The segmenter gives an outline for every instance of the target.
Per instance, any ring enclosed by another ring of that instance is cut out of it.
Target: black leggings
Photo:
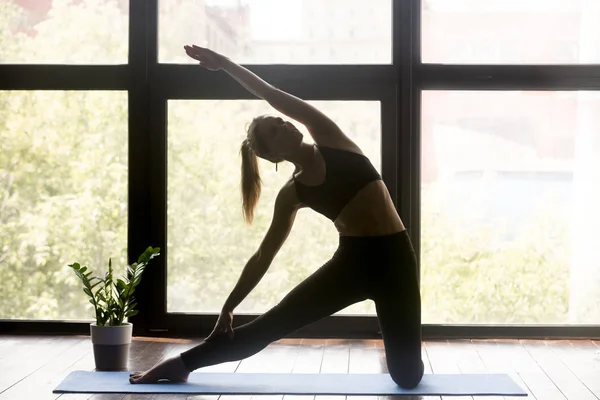
[[[341,236],[338,249],[330,260],[290,292],[274,307],[249,323],[235,328],[233,340],[223,336],[211,341],[202,343],[181,354],[183,362],[190,371],[211,365],[244,359],[255,354],[274,342],[316,321],[333,314],[355,303],[369,299],[374,300],[384,343],[389,374],[398,385],[404,388],[413,388],[421,381],[423,374],[423,365],[421,357],[421,307],[416,258],[408,233],[404,231],[393,235],[364,237]]]

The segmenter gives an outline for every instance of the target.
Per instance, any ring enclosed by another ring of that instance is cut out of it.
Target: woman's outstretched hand
[[[225,310],[223,310],[220,315],[213,330],[209,336],[204,341],[209,341],[219,336],[223,335],[227,335],[230,339],[233,338],[234,332],[232,327],[233,317],[233,312]]]
[[[201,47],[194,45],[185,45],[184,48],[188,56],[198,61],[200,65],[209,70],[214,71],[222,69],[226,57],[209,49]]]

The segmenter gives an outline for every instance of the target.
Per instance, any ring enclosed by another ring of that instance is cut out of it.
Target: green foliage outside
[[[518,324],[522,323],[561,324],[568,322],[569,300],[569,222],[555,206],[546,211],[541,203],[538,212],[527,220],[527,224],[511,242],[504,239],[509,229],[502,221],[495,221],[487,226],[475,229],[469,217],[454,218],[443,211],[444,192],[441,184],[425,188],[422,193],[422,219],[421,252],[423,315],[423,322],[450,323],[467,323]],[[465,204],[465,209],[473,210],[477,208],[476,204]],[[520,199],[514,198],[516,208]]]
[[[91,319],[94,314],[79,281],[67,265],[77,259],[102,274],[105,261],[111,257],[116,265],[126,265],[127,181],[127,93],[102,91],[84,92],[52,92],[17,91],[0,93],[0,270],[0,319]],[[168,310],[184,312],[214,312],[220,308],[248,258],[256,249],[269,225],[275,193],[291,173],[291,166],[280,166],[278,173],[272,164],[261,162],[264,190],[253,226],[243,224],[239,193],[239,146],[244,136],[244,128],[253,116],[266,112],[274,113],[261,101],[173,101],[169,103],[168,182]],[[463,229],[465,221],[453,221],[443,210],[444,190],[433,184],[422,189],[422,267],[423,323],[563,323],[567,320],[569,295],[568,224],[545,213],[532,217],[529,229],[511,242],[502,241],[502,224],[476,230]],[[118,11],[117,4],[85,0],[73,9],[67,0],[55,0],[49,18],[39,25],[36,38],[0,30],[0,59],[48,62],[77,60],[107,62],[122,63],[127,44],[127,16]],[[292,233],[268,274],[237,312],[263,312],[331,256],[337,245],[336,231],[327,219],[309,210],[301,210]],[[334,118],[365,150],[377,167],[380,163],[378,103],[315,102],[319,107]],[[0,23],[8,27],[20,11],[10,2],[0,2]],[[181,46],[176,27],[167,27],[174,40],[160,52],[178,52]],[[369,301],[350,307],[345,313],[375,313],[373,304]],[[193,22],[182,11],[180,31]],[[164,10],[174,6],[168,1],[162,1]]]
[[[23,92],[4,92],[0,96],[0,120],[5,121],[0,131],[0,175],[3,199],[0,211],[1,226],[0,233],[2,281],[0,288],[0,315],[5,318],[86,319],[93,316],[75,275],[67,267],[74,260],[80,260],[101,273],[105,272],[105,260],[112,258],[116,265],[126,265],[127,177],[127,130],[126,93],[109,92]]]

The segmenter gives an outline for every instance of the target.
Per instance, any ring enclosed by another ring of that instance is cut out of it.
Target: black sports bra
[[[298,198],[302,203],[334,221],[345,206],[356,194],[360,190],[372,181],[381,180],[381,176],[366,156],[350,151],[327,147],[317,146],[325,162],[326,168],[325,179],[322,184],[314,186],[307,186],[296,180],[294,174],[294,180]]]

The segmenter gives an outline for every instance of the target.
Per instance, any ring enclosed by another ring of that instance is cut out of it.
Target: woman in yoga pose
[[[213,332],[200,344],[143,372],[130,374],[130,383],[151,383],[159,380],[186,381],[190,372],[200,368],[220,363],[244,359],[262,350],[272,343],[316,321],[333,314],[355,303],[368,299],[374,300],[384,343],[389,374],[398,385],[404,388],[412,388],[418,385],[424,375],[421,355],[421,307],[416,258],[410,239],[379,174],[358,146],[330,119],[314,107],[296,97],[276,88],[226,57],[210,50],[193,45],[184,47],[187,54],[208,70],[223,70],[251,92],[288,117],[306,126],[314,141],[314,145],[304,142],[302,133],[290,122],[277,117],[259,116],[252,121],[241,145],[243,212],[247,222],[251,223],[261,188],[256,156],[275,163],[287,161],[295,165],[295,171],[277,195],[271,224],[262,242],[245,266],[238,281],[225,302]],[[296,287],[275,306],[248,324],[232,328],[233,311],[260,281],[288,236],[298,209],[308,207],[330,219],[339,232],[339,246],[331,259]]]

